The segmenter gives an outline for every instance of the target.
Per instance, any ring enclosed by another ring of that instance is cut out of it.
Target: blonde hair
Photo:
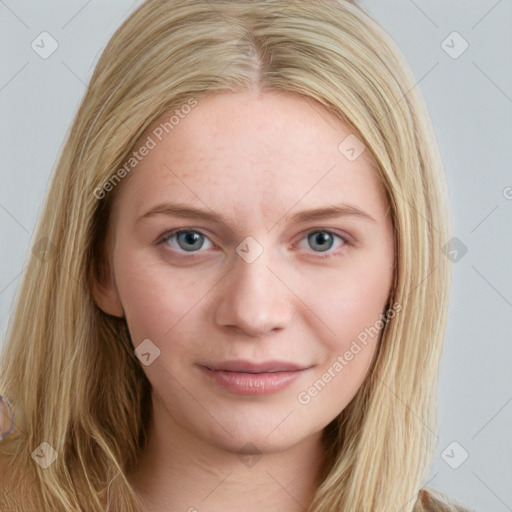
[[[438,372],[446,321],[451,268],[442,248],[449,238],[448,203],[442,165],[430,119],[412,75],[397,46],[376,21],[354,2],[330,0],[315,1],[255,0],[147,0],[118,29],[101,56],[60,155],[35,234],[34,245],[47,250],[32,252],[18,293],[1,360],[0,393],[10,400],[16,417],[16,432],[0,442],[0,453],[10,486],[3,495],[11,511],[48,510],[54,512],[119,510],[133,512],[140,506],[126,476],[147,439],[146,421],[151,412],[150,385],[134,354],[125,320],[102,313],[91,296],[92,284],[108,266],[109,215],[121,184],[98,200],[98,193],[127,160],[136,141],[157,118],[207,94],[253,88],[297,93],[315,100],[349,127],[372,154],[388,197],[395,233],[395,276],[389,304],[401,304],[401,312],[387,322],[366,379],[353,400],[323,432],[330,445],[323,478],[309,510],[313,512],[411,510],[428,475],[436,445]],[[44,441],[59,455],[46,470],[37,465],[30,454]]]

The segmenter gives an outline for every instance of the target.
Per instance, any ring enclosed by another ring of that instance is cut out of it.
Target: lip
[[[201,371],[208,377],[231,393],[243,395],[268,395],[276,393],[284,389],[290,385],[302,375],[309,368],[294,363],[279,361],[268,361],[260,363],[255,363],[247,361],[236,360],[202,366],[200,366]]]

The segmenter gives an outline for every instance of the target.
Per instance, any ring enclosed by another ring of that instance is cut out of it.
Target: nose
[[[292,293],[285,283],[278,277],[279,273],[270,269],[269,261],[265,251],[251,264],[235,254],[232,271],[227,274],[216,298],[216,305],[215,318],[217,325],[223,328],[229,328],[247,336],[254,337],[269,334],[274,331],[282,330],[290,323],[293,313]]]

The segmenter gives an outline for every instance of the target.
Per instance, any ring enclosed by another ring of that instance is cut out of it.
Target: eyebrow
[[[137,219],[137,223],[142,220],[157,215],[173,216],[182,218],[202,220],[208,220],[221,225],[227,226],[229,223],[224,217],[209,210],[197,208],[186,204],[166,202],[156,205]],[[371,215],[354,205],[346,204],[340,204],[302,211],[286,216],[289,221],[298,223],[338,217],[353,217],[364,221],[377,222]]]

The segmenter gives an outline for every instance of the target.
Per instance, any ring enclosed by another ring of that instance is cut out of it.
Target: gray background
[[[428,485],[473,506],[477,511],[512,512],[512,377],[509,366],[512,361],[512,158],[512,1],[364,0],[360,3],[387,29],[407,57],[429,108],[444,160],[450,193],[454,234],[458,239],[448,328],[441,371],[438,448]],[[0,78],[0,149],[0,343],[3,339],[16,291],[50,177],[63,141],[100,53],[119,24],[140,2],[87,0],[0,0],[0,31],[1,55]],[[60,45],[52,55],[44,60],[30,45],[46,30]]]

